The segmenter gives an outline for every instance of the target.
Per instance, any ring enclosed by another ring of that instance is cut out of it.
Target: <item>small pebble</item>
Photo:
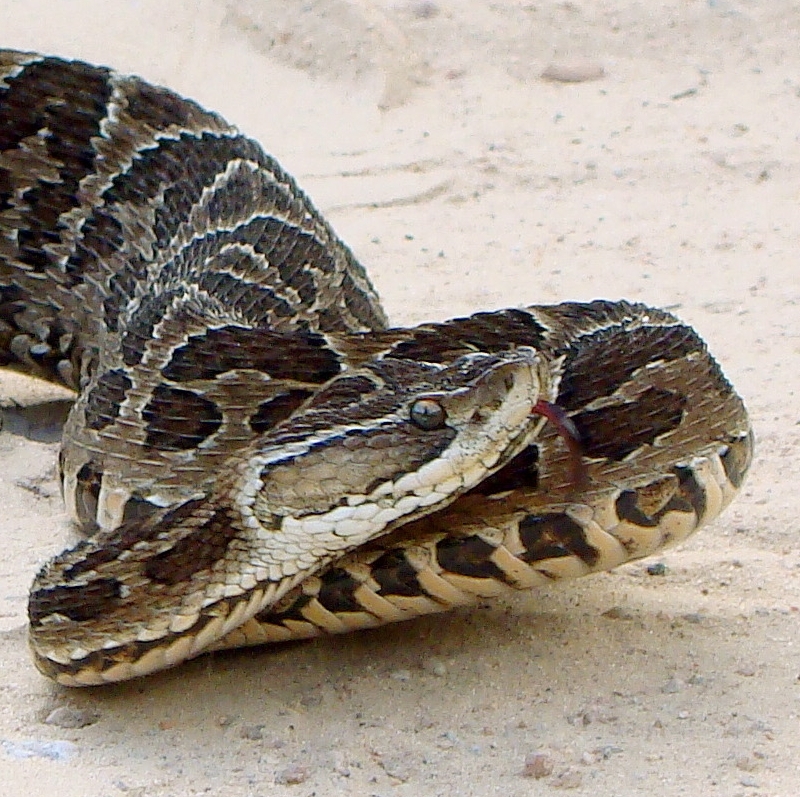
[[[659,562],[648,565],[646,569],[647,574],[653,576],[662,576],[666,575],[667,571],[667,567],[665,563],[661,562]]]
[[[279,785],[297,785],[305,782],[308,778],[310,773],[308,767],[301,765],[292,765],[277,772],[275,776],[275,783]]]
[[[599,747],[592,751],[594,755],[599,757],[605,760],[609,759],[613,755],[620,754],[624,751],[620,746],[610,744]]]
[[[92,712],[67,706],[61,706],[56,708],[48,714],[44,721],[45,724],[52,725],[62,728],[69,729],[77,729],[86,727],[95,723],[98,719],[97,715]]]
[[[57,761],[68,760],[78,753],[78,747],[71,742],[60,740],[49,740],[45,741],[35,740],[28,740],[16,741],[0,739],[0,748],[10,757],[16,759],[42,758]]]
[[[697,94],[697,88],[688,88],[688,89],[681,91],[671,95],[671,100],[677,100],[682,99],[693,96]]]
[[[543,751],[537,751],[526,756],[523,768],[521,773],[523,777],[539,779],[549,776],[553,772],[554,766],[554,761],[553,757],[549,752]]]
[[[568,83],[575,83],[591,81],[601,79],[606,74],[603,65],[596,61],[579,59],[571,61],[553,62],[547,66],[540,76],[544,79],[555,82]]]

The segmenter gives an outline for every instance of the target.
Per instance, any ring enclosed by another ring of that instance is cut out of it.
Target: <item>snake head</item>
[[[444,507],[502,466],[526,446],[543,421],[531,415],[538,401],[551,395],[546,366],[534,348],[522,347],[501,353],[468,353],[442,365],[395,357],[378,358],[359,369],[335,378],[296,413],[230,460],[212,492],[86,540],[47,564],[36,577],[29,602],[30,642],[39,670],[67,685],[92,685],[128,679],[166,668],[194,656],[282,597],[289,589],[336,558],[405,522]]]

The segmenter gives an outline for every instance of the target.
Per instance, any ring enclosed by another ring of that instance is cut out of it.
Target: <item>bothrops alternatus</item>
[[[524,588],[615,566],[680,540],[721,511],[741,484],[749,464],[753,442],[745,409],[696,333],[666,312],[625,302],[568,303],[499,311],[408,329],[390,329],[364,269],[274,160],[220,118],[165,90],[93,65],[0,50],[0,363],[70,386],[79,393],[64,432],[60,470],[67,507],[89,537],[44,566],[33,584],[29,604],[30,642],[38,668],[65,685],[99,684],[144,675],[208,650],[368,627],[461,605],[509,587]]]

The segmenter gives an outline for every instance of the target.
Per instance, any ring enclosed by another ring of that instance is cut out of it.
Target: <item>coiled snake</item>
[[[278,163],[220,118],[164,89],[98,67],[27,53],[0,50],[0,363],[71,387],[79,393],[65,427],[59,467],[67,509],[88,536],[47,564],[35,578],[29,599],[30,643],[38,669],[66,685],[88,685],[123,680],[169,667],[207,650],[365,628],[469,603],[478,598],[607,569],[675,543],[721,511],[741,484],[751,458],[752,438],[745,409],[696,333],[666,312],[631,303],[603,301],[504,310],[407,329],[390,328],[363,269]]]

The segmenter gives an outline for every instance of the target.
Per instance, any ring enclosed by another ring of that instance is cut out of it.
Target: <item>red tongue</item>
[[[540,400],[532,407],[532,414],[541,415],[553,424],[566,445],[571,457],[570,480],[574,488],[578,488],[587,482],[587,471],[583,456],[583,449],[579,431],[575,424],[562,408],[556,404],[545,400]]]

